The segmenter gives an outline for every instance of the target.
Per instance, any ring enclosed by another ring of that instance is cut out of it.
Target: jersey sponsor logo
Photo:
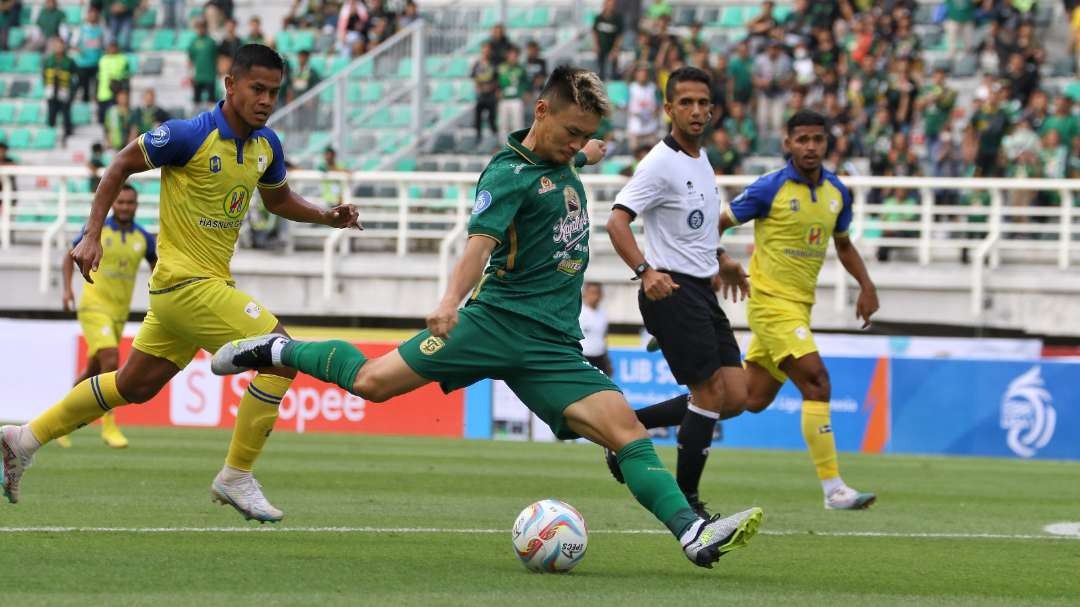
[[[581,203],[576,189],[571,186],[566,186],[563,190],[564,200],[567,213],[570,214],[578,213],[581,209]]]
[[[171,136],[170,128],[167,125],[163,124],[151,132],[150,144],[154,147],[159,148],[163,147],[169,143]]]
[[[581,272],[584,267],[583,261],[579,259],[565,258],[557,265],[557,271],[573,276]]]
[[[435,336],[431,336],[420,343],[419,348],[422,354],[429,356],[433,355],[445,346],[445,340]]]
[[[1022,457],[1031,457],[1049,444],[1055,431],[1056,417],[1052,396],[1046,388],[1039,366],[1035,366],[1010,382],[1002,399],[1000,421],[1001,428],[1006,431],[1006,444],[1013,452]]]
[[[794,198],[789,201],[789,207],[792,212],[798,212],[800,208],[800,204],[798,199]]]
[[[224,213],[231,219],[237,219],[243,216],[249,203],[250,195],[246,187],[242,185],[238,185],[229,192],[224,199],[223,204]]]
[[[804,326],[799,326],[793,331],[796,337],[801,340],[806,340],[809,336],[809,330]]]
[[[259,155],[257,159],[257,169],[259,173],[264,173],[268,165],[268,159],[266,155]]]
[[[825,246],[824,237],[825,231],[823,226],[816,222],[809,227],[806,233],[806,243],[810,246],[819,248]]]
[[[836,199],[831,199],[829,205],[830,212],[835,213],[839,212],[841,205],[840,201]]]
[[[490,192],[486,190],[483,190],[478,193],[474,203],[472,214],[480,214],[490,207],[492,203],[492,196]]]
[[[256,302],[252,301],[245,306],[244,311],[247,315],[254,319],[258,319],[261,314],[262,309]]]
[[[221,170],[221,159],[219,155],[215,155],[210,157],[209,162],[209,170],[213,173],[219,173]]]
[[[687,223],[690,228],[695,230],[700,229],[704,222],[704,213],[699,209],[695,209],[688,214]]]
[[[554,190],[556,186],[548,177],[544,176],[540,178],[540,187],[538,190],[538,195],[544,194]]]

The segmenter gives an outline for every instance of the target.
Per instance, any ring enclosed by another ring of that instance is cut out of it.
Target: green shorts
[[[474,303],[459,311],[459,321],[446,340],[433,337],[426,329],[398,347],[399,352],[407,364],[422,377],[438,382],[445,393],[473,384],[484,378],[503,380],[525,405],[548,425],[559,439],[572,439],[580,437],[568,428],[563,413],[568,406],[592,394],[603,391],[621,391],[610,379],[586,360],[577,341],[532,319],[478,303]]]

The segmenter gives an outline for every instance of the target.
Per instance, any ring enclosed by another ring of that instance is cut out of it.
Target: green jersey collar
[[[524,129],[511,133],[508,137],[506,145],[521,156],[531,164],[537,165],[546,164],[550,164],[525,146],[523,142],[530,129]]]

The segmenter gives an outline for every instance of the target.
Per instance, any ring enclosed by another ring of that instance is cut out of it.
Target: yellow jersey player
[[[847,234],[852,215],[852,195],[839,179],[820,165],[827,146],[826,118],[815,112],[804,110],[795,113],[788,121],[785,145],[792,158],[784,168],[760,177],[735,199],[721,217],[720,231],[754,219],[755,247],[750,264],[751,294],[747,304],[747,315],[752,337],[746,357],[748,396],[745,408],[757,414],[769,406],[789,376],[803,396],[801,428],[824,491],[826,509],[862,509],[876,500],[875,494],[858,492],[847,486],[840,477],[835,442],[830,423],[830,385],[828,372],[817,350],[809,324],[818,278],[831,236],[840,262],[861,286],[855,313],[867,325],[879,306],[876,289],[859,254]],[[739,284],[728,282],[726,291]]]
[[[156,238],[134,221],[138,203],[136,190],[129,184],[124,184],[112,207],[112,215],[105,221],[101,231],[102,258],[98,270],[91,273],[94,282],[85,284],[78,303],[77,314],[87,345],[86,371],[76,380],[76,385],[93,376],[118,370],[119,357],[118,347],[130,309],[130,304],[140,263],[145,258],[152,270],[157,261]],[[109,447],[124,449],[128,444],[111,411],[102,416],[102,438]],[[75,306],[75,297],[70,285],[74,270],[74,260],[68,254],[63,261],[63,309],[70,312]],[[70,439],[65,436],[57,439],[58,444],[65,447],[70,446]],[[84,236],[81,232],[71,246],[76,247]]]
[[[288,219],[343,228],[357,225],[356,209],[346,204],[329,209],[311,204],[288,188],[284,155],[276,133],[264,126],[277,100],[283,76],[283,58],[267,46],[252,44],[241,47],[225,80],[226,97],[214,109],[189,120],[170,120],[126,146],[107,168],[97,189],[84,237],[71,253],[88,283],[102,261],[101,232],[107,210],[130,174],[161,167],[161,203],[158,260],[150,282],[150,308],[134,342],[132,353],[118,372],[106,373],[81,382],[59,402],[26,425],[0,427],[3,491],[12,504],[19,500],[21,478],[38,447],[102,416],[114,407],[148,401],[202,349],[213,352],[230,340],[284,330],[276,318],[258,302],[235,287],[229,268],[239,230],[256,187],[267,210]],[[225,465],[211,484],[212,499],[237,509],[245,518],[268,522],[280,521],[284,514],[267,501],[251,472],[277,417],[278,407],[296,372],[285,368],[261,368],[242,397]]]

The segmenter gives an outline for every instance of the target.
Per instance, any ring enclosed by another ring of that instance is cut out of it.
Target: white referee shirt
[[[607,353],[606,337],[608,332],[608,319],[605,312],[601,309],[595,309],[583,304],[580,311],[579,322],[584,338],[581,342],[583,354],[588,357],[596,357]]]
[[[646,260],[653,268],[673,271],[701,278],[709,278],[720,270],[716,254],[719,243],[718,225],[720,214],[720,200],[713,169],[703,147],[696,159],[686,154],[672,136],[668,135],[643,158],[629,182],[616,196],[614,206],[630,213],[632,217],[640,216],[644,222]]]

